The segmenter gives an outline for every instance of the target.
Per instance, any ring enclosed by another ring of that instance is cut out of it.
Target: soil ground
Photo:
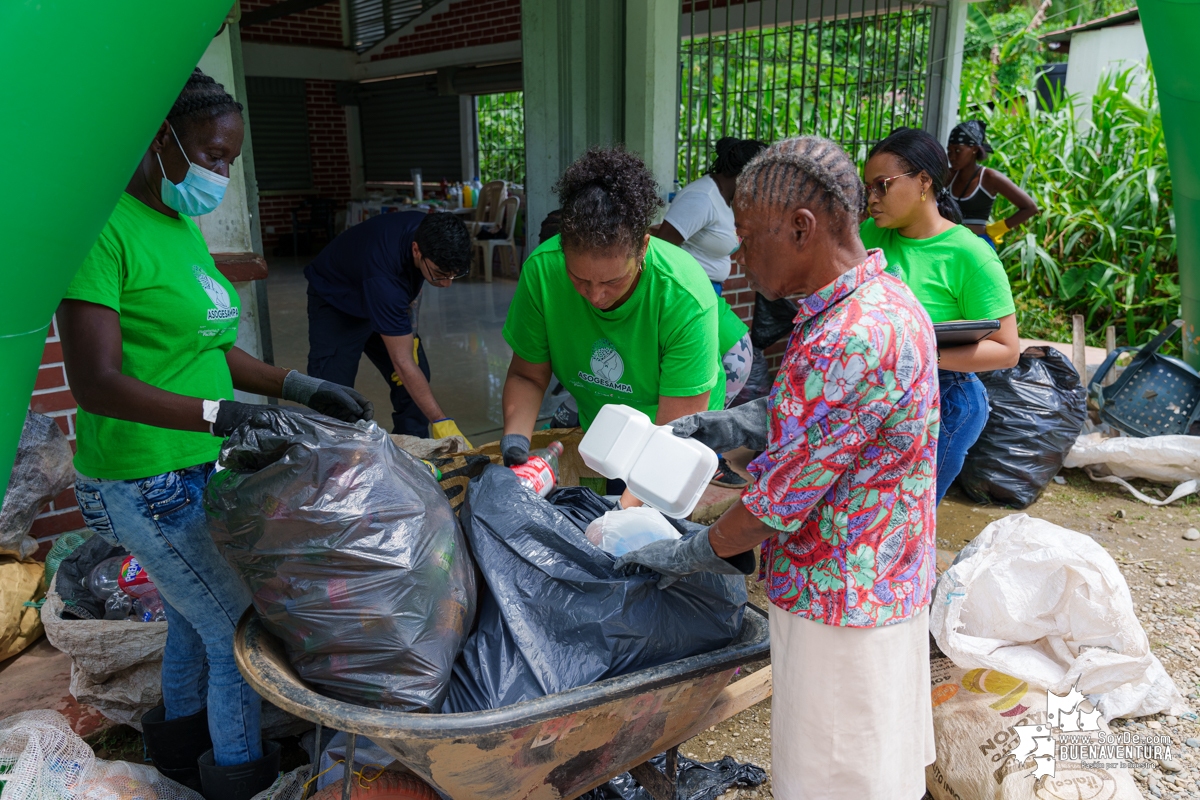
[[[1053,482],[1039,500],[1023,512],[971,503],[955,486],[939,507],[938,548],[957,552],[992,521],[1014,513],[1025,513],[1085,534],[1102,544],[1119,564],[1131,590],[1140,620],[1150,638],[1151,646],[1195,711],[1200,707],[1200,542],[1182,538],[1188,528],[1200,528],[1200,499],[1193,495],[1164,508],[1144,505],[1118,487],[1091,482],[1081,470],[1063,470],[1064,486]],[[700,761],[714,761],[727,754],[770,770],[771,760],[769,699],[682,745],[680,751]],[[1200,723],[1157,715],[1132,721],[1131,728],[1141,725],[1171,733],[1177,773],[1160,768],[1135,775],[1147,797],[1187,798],[1200,797],[1200,747],[1185,744],[1190,739],[1200,746]],[[762,787],[730,790],[721,799],[773,798],[769,780]],[[765,609],[767,601],[757,580],[747,579],[752,602]],[[1144,493],[1155,494],[1150,484],[1134,482]],[[1112,727],[1119,730],[1126,724],[1116,719]]]

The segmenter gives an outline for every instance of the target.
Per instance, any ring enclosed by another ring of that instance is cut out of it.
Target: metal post
[[[352,733],[348,733],[343,766],[344,770],[342,789],[342,800],[350,800],[351,796],[352,783],[354,774],[354,763],[356,744],[356,734]]]

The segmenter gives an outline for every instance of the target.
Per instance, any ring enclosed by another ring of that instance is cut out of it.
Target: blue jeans
[[[939,505],[944,495],[962,469],[967,452],[980,436],[986,424],[990,411],[986,391],[974,373],[961,373],[939,370],[939,381],[941,400],[941,421],[937,449],[937,483],[936,500]]]
[[[261,759],[260,697],[244,682],[233,656],[233,637],[237,622],[252,600],[249,590],[219,552],[210,535],[201,495],[213,471],[213,464],[202,465],[137,480],[98,480],[79,475],[74,490],[87,526],[104,539],[131,552],[151,577],[163,600],[168,626],[162,669],[163,700],[168,720],[192,715],[207,707],[216,765],[229,766]]]

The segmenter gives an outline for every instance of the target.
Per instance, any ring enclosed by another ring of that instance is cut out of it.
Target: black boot
[[[262,747],[264,755],[258,760],[242,764],[224,767],[216,766],[211,749],[199,757],[199,764],[203,796],[208,800],[248,800],[258,793],[271,786],[278,776],[280,761],[280,744],[273,741],[263,741]]]
[[[201,755],[212,748],[206,709],[187,717],[165,720],[165,706],[159,705],[145,714],[141,719],[145,749],[155,768],[166,777],[196,791],[200,790],[200,774],[197,761]]]

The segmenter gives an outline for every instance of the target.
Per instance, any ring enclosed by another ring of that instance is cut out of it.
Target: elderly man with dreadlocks
[[[209,800],[245,800],[272,784],[280,768],[279,744],[260,741],[260,699],[239,674],[233,655],[233,633],[251,598],[247,588],[218,551],[210,534],[201,497],[225,435],[261,414],[286,415],[300,411],[233,402],[234,389],[291,400],[347,422],[372,418],[371,403],[352,389],[265,364],[235,346],[240,315],[237,292],[218,270],[193,217],[212,212],[220,202],[245,136],[241,107],[220,84],[196,69],[158,129],[98,239],[68,289],[57,314],[68,378],[80,407],[77,420],[76,495],[86,524],[95,534],[130,551],[153,578],[164,604],[169,629],[162,662],[163,704],[141,718],[147,754],[167,777],[202,791]]]
[[[774,796],[788,799],[917,800],[925,792],[924,767],[934,760],[927,621],[934,572],[935,510],[934,470],[939,418],[937,358],[931,320],[906,285],[886,273],[882,251],[865,251],[857,232],[863,189],[852,161],[834,143],[814,136],[780,141],[749,162],[739,179],[733,207],[742,244],[737,256],[754,288],[769,298],[802,296],[788,348],[769,398],[729,410],[694,414],[673,422],[675,434],[694,437],[719,451],[743,445],[763,452],[749,467],[754,480],[737,503],[706,531],[678,541],[659,541],[625,556],[619,563],[644,565],[670,579],[695,572],[750,573],[754,563],[752,548],[762,542],[760,575],[768,582],[774,691],[772,710],[772,776]]]

